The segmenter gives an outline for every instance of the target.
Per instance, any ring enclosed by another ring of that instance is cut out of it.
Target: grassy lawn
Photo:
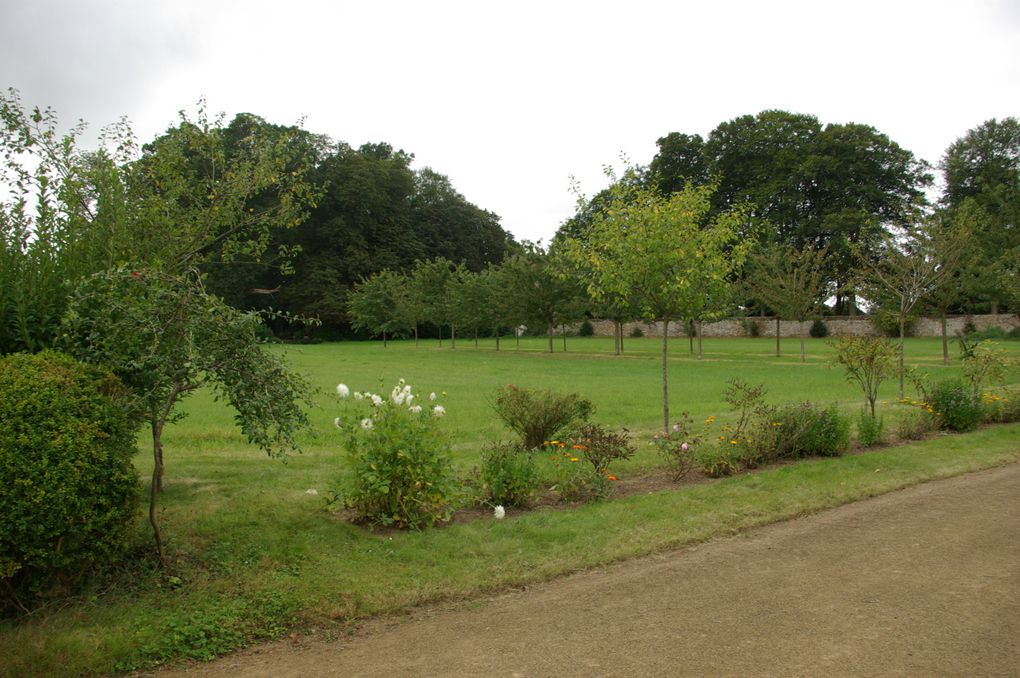
[[[621,477],[660,465],[647,440],[661,420],[658,339],[628,339],[625,356],[613,357],[611,338],[568,339],[567,352],[543,353],[544,340],[528,338],[517,351],[511,339],[497,353],[492,342],[459,341],[456,352],[426,340],[416,349],[412,342],[356,343],[276,347],[321,390],[304,452],[281,463],[244,444],[226,408],[201,392],[185,403],[189,416],[166,433],[167,487],[161,499],[163,528],[174,570],[163,575],[148,564],[148,535],[140,517],[138,561],[109,587],[15,625],[0,626],[0,668],[3,675],[78,675],[134,668],[186,656],[204,658],[292,630],[334,635],[358,619],[418,604],[473,595],[702,540],[922,482],[1020,460],[1020,425],[1002,426],[839,458],[810,461],[702,485],[583,506],[568,511],[538,510],[500,522],[484,520],[422,532],[370,533],[337,518],[322,501],[339,469],[333,388],[341,380],[353,389],[387,393],[400,376],[421,392],[442,392],[456,464],[466,473],[486,442],[508,436],[492,413],[489,401],[495,388],[506,383],[582,393],[597,403],[596,422],[630,429],[639,443],[637,457],[614,468]],[[857,387],[844,383],[841,370],[829,367],[830,350],[824,341],[810,340],[807,363],[799,363],[794,340],[785,341],[786,356],[775,358],[773,339],[706,340],[704,361],[694,361],[683,338],[671,348],[671,407],[699,418],[728,415],[721,398],[725,381],[736,377],[768,386],[770,402],[802,400],[837,404],[853,413],[864,403]],[[907,363],[941,376],[959,375],[959,365],[942,366],[940,341],[914,338],[907,344]],[[883,386],[885,420],[891,423],[909,408],[896,404],[893,379]],[[144,478],[152,467],[144,447],[136,462]],[[1020,358],[1020,344],[1004,341],[1003,347]],[[1013,369],[1006,381],[1020,384],[1020,371]]]

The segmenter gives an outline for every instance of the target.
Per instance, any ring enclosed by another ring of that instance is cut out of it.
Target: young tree
[[[745,283],[753,298],[771,309],[775,315],[776,325],[776,356],[780,356],[780,319],[793,320],[800,323],[800,361],[805,362],[805,341],[803,325],[808,318],[819,313],[826,299],[830,296],[832,289],[825,273],[827,249],[796,248],[779,244],[765,246],[751,253],[746,270]]]
[[[408,330],[412,324],[407,315],[408,306],[405,300],[409,286],[407,278],[391,271],[385,270],[375,274],[356,285],[349,298],[348,309],[352,324],[355,329],[364,329],[373,334],[381,334],[385,348],[389,336],[399,332]]]
[[[76,287],[62,325],[64,350],[83,361],[105,366],[134,390],[151,431],[154,464],[150,495],[149,517],[161,563],[166,562],[157,515],[157,493],[162,489],[164,469],[162,434],[167,423],[181,418],[176,405],[197,389],[208,384],[236,410],[236,420],[247,439],[275,457],[297,449],[296,433],[308,423],[301,404],[310,405],[307,382],[288,371],[282,361],[261,349],[255,333],[262,320],[256,313],[242,313],[206,293],[196,272],[183,277],[154,268],[117,268],[85,278]]]
[[[748,242],[736,242],[740,227],[744,224],[745,212],[737,208],[708,219],[714,187],[710,186],[690,186],[665,198],[654,188],[646,188],[627,181],[613,181],[613,198],[607,208],[597,213],[585,239],[568,239],[565,243],[566,253],[576,267],[589,271],[585,279],[589,292],[596,300],[633,298],[645,316],[660,321],[663,327],[662,362],[663,425],[666,432],[669,426],[668,369],[668,331],[670,322],[685,317],[693,317],[704,304],[702,286],[707,282],[715,284],[728,279],[746,256]]]
[[[893,372],[896,355],[896,350],[889,342],[881,338],[865,336],[845,336],[835,343],[836,362],[844,367],[847,381],[858,384],[862,388],[872,419],[876,416],[875,405],[881,383]]]
[[[449,295],[456,267],[450,260],[440,257],[434,259],[417,261],[412,271],[410,286],[413,290],[412,297],[416,306],[415,316],[421,321],[433,322],[439,329],[439,343],[442,348],[442,326],[450,322],[451,306]]]
[[[516,254],[504,261],[502,268],[507,286],[505,290],[514,309],[513,315],[526,323],[540,323],[546,327],[548,353],[553,353],[553,334],[557,326],[577,319],[582,313],[584,302],[583,290],[575,279],[564,275],[551,254],[535,244],[526,244],[524,253]]]
[[[903,399],[905,374],[904,361],[905,326],[919,301],[944,282],[955,268],[967,241],[962,237],[936,239],[929,223],[907,229],[900,240],[889,234],[885,236],[877,258],[860,255],[861,275],[859,286],[870,300],[877,301],[885,298],[891,301],[899,329],[898,365],[899,387],[899,398]]]

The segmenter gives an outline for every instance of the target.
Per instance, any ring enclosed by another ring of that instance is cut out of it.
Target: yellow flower
[[[579,460],[579,458],[575,457],[571,457],[570,460],[572,462],[578,462]]]
[[[730,444],[732,445],[736,445],[737,443],[737,441],[735,440],[730,440]]]

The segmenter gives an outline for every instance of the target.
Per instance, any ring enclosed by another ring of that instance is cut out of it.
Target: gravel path
[[[778,676],[1020,676],[1020,463],[919,486],[732,537],[586,572],[489,599],[418,611],[408,617],[370,621],[356,635],[333,642],[278,642],[213,662],[159,675],[252,676]]]

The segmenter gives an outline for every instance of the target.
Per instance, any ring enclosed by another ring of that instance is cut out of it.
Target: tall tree
[[[730,277],[746,256],[748,241],[736,242],[747,217],[746,212],[736,209],[719,214],[702,227],[710,212],[714,186],[689,186],[665,198],[657,190],[614,181],[614,198],[609,207],[598,215],[585,239],[570,239],[565,242],[566,252],[578,268],[585,267],[592,273],[585,278],[589,292],[596,300],[632,298],[640,306],[643,315],[662,322],[662,383],[664,432],[669,428],[668,351],[668,332],[670,323],[679,318],[692,317],[703,302],[702,284],[706,281],[724,280]]]
[[[381,335],[385,348],[389,336],[411,329],[411,323],[407,315],[408,304],[404,301],[409,287],[407,278],[389,270],[383,270],[356,284],[348,299],[349,313],[354,328],[366,330],[374,335]]]
[[[940,164],[945,184],[942,204],[952,212],[961,209],[969,199],[987,216],[980,231],[975,233],[975,240],[985,257],[987,270],[991,272],[1002,262],[1003,256],[1020,246],[1020,122],[1013,116],[1001,120],[991,119],[968,131],[947,148]],[[1001,284],[1002,276],[990,275],[984,279],[979,293],[991,304],[993,312],[1009,293]]]
[[[514,255],[503,262],[502,269],[508,286],[506,292],[516,310],[515,315],[527,323],[540,324],[546,327],[548,352],[553,353],[553,335],[556,327],[582,317],[586,299],[582,288],[575,278],[563,274],[550,252],[537,245],[525,243],[525,252]]]

